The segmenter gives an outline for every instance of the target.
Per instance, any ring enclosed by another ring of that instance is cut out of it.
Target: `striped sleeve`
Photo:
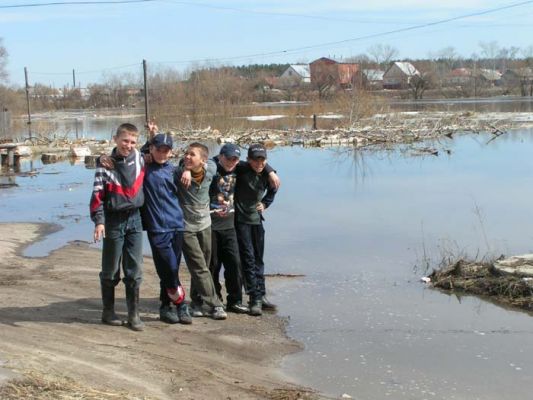
[[[105,184],[106,180],[107,172],[104,167],[98,167],[95,172],[93,187],[90,203],[90,215],[91,219],[96,225],[100,224],[104,224],[104,208],[103,210],[105,195]]]

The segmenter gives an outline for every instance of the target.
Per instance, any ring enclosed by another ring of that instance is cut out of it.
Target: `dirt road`
[[[23,247],[47,233],[51,226],[38,224],[0,224],[0,361],[5,369],[19,373],[19,381],[6,381],[0,390],[0,398],[25,398],[31,394],[43,399],[97,398],[198,399],[310,399],[318,396],[301,388],[285,383],[276,368],[282,356],[299,350],[299,345],[284,336],[284,322],[274,315],[265,315],[261,318],[231,314],[226,322],[197,317],[190,326],[163,324],[158,319],[158,282],[151,259],[145,258],[145,277],[141,292],[141,315],[147,326],[144,332],[134,332],[124,327],[111,327],[100,324],[101,306],[98,279],[100,252],[81,242],[72,243],[44,258],[25,258],[20,255]],[[122,283],[118,288],[117,310],[123,317],[126,312]],[[182,273],[183,282],[188,287],[188,274]]]

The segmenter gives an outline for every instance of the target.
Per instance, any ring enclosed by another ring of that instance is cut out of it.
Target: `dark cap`
[[[236,157],[240,158],[241,154],[241,152],[238,146],[234,144],[230,143],[225,143],[220,150],[219,154],[223,155],[228,158],[231,157]]]
[[[150,144],[154,145],[157,149],[158,148],[162,146],[166,146],[172,149],[173,145],[173,141],[171,135],[167,134],[166,134],[161,133],[157,134],[151,139]]]
[[[266,149],[262,144],[251,144],[248,150],[248,157],[254,159],[259,158],[261,157],[266,159],[267,158],[267,154]]]

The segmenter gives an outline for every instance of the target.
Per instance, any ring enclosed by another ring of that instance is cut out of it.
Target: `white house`
[[[380,89],[383,87],[384,71],[377,69],[363,69],[362,74],[363,72],[363,78],[364,82],[369,88],[376,89]]]
[[[416,76],[420,76],[420,72],[409,62],[394,62],[386,71],[383,77],[383,87],[387,89],[395,89],[404,88],[408,86],[410,81],[412,77]]]
[[[307,84],[311,82],[310,68],[308,64],[291,64],[282,74],[279,79],[283,84],[296,85],[300,83],[304,83]]]

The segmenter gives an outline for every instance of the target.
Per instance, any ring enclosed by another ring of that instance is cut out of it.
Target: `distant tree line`
[[[366,53],[348,58],[342,61],[360,64],[360,71],[373,69],[385,71],[393,61],[410,61],[420,73],[409,81],[408,87],[398,91],[384,91],[371,90],[362,77],[349,88],[329,87],[327,92],[320,95],[317,85],[301,82],[281,85],[277,80],[290,64],[256,64],[236,66],[210,65],[197,65],[184,72],[169,68],[149,68],[148,96],[154,115],[169,121],[179,120],[191,127],[201,127],[215,121],[219,127],[221,120],[228,120],[228,126],[238,125],[239,119],[253,110],[254,102],[289,100],[300,100],[348,104],[352,113],[356,110],[371,110],[359,104],[354,108],[355,98],[384,97],[391,96],[420,98],[429,94],[436,97],[460,97],[502,94],[533,95],[533,83],[529,80],[518,80],[514,86],[496,87],[487,83],[475,72],[485,69],[505,71],[509,69],[533,68],[533,45],[523,49],[515,47],[500,47],[497,42],[479,42],[480,52],[463,59],[453,47],[447,47],[430,54],[427,58],[414,60],[400,59],[398,51],[389,45],[375,45],[368,48]],[[144,97],[142,75],[130,74],[107,74],[97,83],[88,84],[85,88],[66,86],[59,89],[39,83],[32,85],[30,92],[33,111],[70,109],[143,108]],[[9,85],[6,69],[8,53],[0,38],[0,107],[8,108],[15,113],[23,113],[25,109],[25,89]],[[472,78],[459,85],[449,85],[450,71],[459,68],[467,68],[473,71]]]

